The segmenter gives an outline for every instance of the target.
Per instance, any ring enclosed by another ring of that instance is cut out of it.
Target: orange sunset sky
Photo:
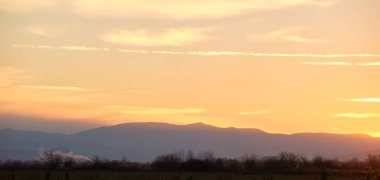
[[[199,1],[169,0],[152,1],[112,0],[0,0],[0,128],[10,128],[69,133],[100,126],[129,122],[164,122],[178,124],[201,122],[221,127],[257,128],[272,133],[320,132],[343,133],[362,133],[380,137],[380,1],[376,0],[206,0]]]

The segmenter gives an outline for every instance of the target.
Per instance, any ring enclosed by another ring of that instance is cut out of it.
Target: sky
[[[0,0],[0,128],[11,128],[52,132],[71,133],[95,127],[131,122],[163,122],[175,124],[187,124],[199,122],[221,127],[256,128],[272,133],[283,133],[287,134],[305,132],[357,133],[380,137],[380,1],[376,0],[220,0],[185,1],[181,0],[140,1],[124,0]]]

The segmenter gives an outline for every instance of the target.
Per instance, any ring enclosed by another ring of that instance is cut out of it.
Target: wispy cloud
[[[90,47],[86,46],[70,45],[57,46],[49,45],[39,45],[21,44],[14,44],[13,47],[20,48],[28,48],[43,49],[60,50],[69,50],[86,51],[109,51],[109,49],[108,48]]]
[[[203,30],[195,29],[171,29],[159,30],[155,31],[143,29],[137,30],[128,30],[114,29],[104,35],[102,38],[105,41],[118,44],[137,46],[179,46],[183,45],[192,44],[200,41],[204,41],[207,37],[203,35]]]
[[[90,47],[85,46],[62,46],[57,48],[68,50],[72,50],[85,51],[109,51],[109,49],[107,48]]]
[[[156,54],[179,55],[188,55],[211,56],[244,56],[267,57],[300,57],[323,58],[330,58],[351,57],[380,57],[380,54],[329,54],[295,53],[266,53],[252,52],[230,51],[173,51],[151,50],[145,50],[125,49],[119,49],[118,51],[127,53],[146,54]],[[361,64],[369,66],[373,63],[363,63]],[[374,64],[375,66],[379,63],[375,62]],[[311,62],[301,62],[304,63],[313,63]]]
[[[380,57],[380,54],[326,54],[300,53],[267,53],[253,52],[231,51],[178,51],[156,50],[134,49],[118,49],[117,51],[125,53],[144,54],[152,54],[175,55],[185,55],[208,56],[242,56],[265,57],[299,57],[322,58],[330,58],[353,57]],[[33,48],[40,49],[63,50],[67,50],[90,51],[111,51],[111,49],[107,48],[92,47],[82,46],[70,46],[66,45],[62,46],[44,45],[15,44],[14,43],[13,47],[18,48]],[[366,66],[379,66],[380,62],[366,62],[360,63],[338,62],[301,62],[301,64],[316,65],[344,65],[351,66],[349,65]]]
[[[230,16],[246,12],[269,9],[278,9],[292,7],[302,5],[329,6],[332,2],[331,0],[317,1],[319,0],[288,0],[284,1],[272,0],[252,0],[248,1],[244,0],[237,0],[233,1],[227,0],[220,0],[216,2],[213,0],[207,0],[192,2],[194,1],[172,0],[153,1],[145,0],[136,1],[130,0],[119,1],[117,0],[78,0],[71,4],[72,9],[79,14],[86,16],[95,17],[99,16],[106,17],[149,17],[154,16],[155,18],[160,17],[179,19],[209,18]]]
[[[292,28],[284,29],[271,32],[259,37],[254,36],[253,39],[258,40],[283,40],[300,43],[321,43],[330,41],[329,39],[319,38],[308,37],[304,35],[301,35],[302,31],[306,28],[302,27],[294,27]]]
[[[0,67],[0,88],[3,87],[7,87],[11,86],[20,82],[28,82],[34,79],[35,78],[31,76],[24,73],[26,72],[22,69],[10,67]]]
[[[337,61],[335,62],[301,62],[301,64],[312,65],[327,65],[336,66],[380,66],[380,62],[361,62],[355,63],[349,62]],[[369,57],[378,57],[380,56],[375,54],[371,56],[366,56]],[[358,56],[361,57],[366,57],[364,56]]]
[[[35,26],[31,26],[33,27],[27,27],[25,30],[25,32],[35,35],[47,37],[55,37],[55,35],[44,28]]]
[[[178,51],[172,51],[156,50],[142,50],[126,49],[120,49],[117,51],[125,53],[145,54],[159,54],[176,55],[185,55],[189,53]]]
[[[246,111],[237,113],[237,115],[258,115],[267,114],[271,112],[272,111],[266,110],[258,110],[256,111]]]
[[[80,87],[70,86],[55,86],[39,85],[21,85],[19,86],[20,88],[31,89],[48,90],[59,90],[76,91],[91,91],[91,89],[84,88]]]
[[[354,62],[354,65],[363,66],[380,66],[380,62],[366,62],[362,63],[357,63],[355,64]]]
[[[320,39],[316,38],[306,37],[299,35],[289,35],[285,36],[277,37],[280,39],[286,40],[294,42],[303,43],[321,43],[331,41],[328,39]]]
[[[340,117],[355,118],[380,118],[380,114],[378,113],[341,113],[333,115],[336,117]]]
[[[269,9],[277,9],[286,8],[303,5],[324,6],[328,6],[332,4],[334,0],[288,0],[284,1],[272,0],[252,0],[248,1],[244,0],[237,0],[233,1],[227,0],[220,0],[216,2],[213,0],[203,0],[198,2],[178,0],[163,0],[159,1],[139,0],[141,1],[125,0],[121,1],[117,0],[69,0],[65,1],[53,0],[2,0],[0,3],[0,10],[5,10],[15,12],[35,12],[55,7],[61,7],[64,5],[70,11],[83,16],[90,17],[160,17],[181,19],[208,18],[221,17],[234,15],[246,12]]]
[[[353,102],[380,102],[380,98],[355,98],[351,99],[340,99],[338,100]]]
[[[4,10],[9,11],[21,13],[29,12],[40,11],[40,10],[50,8],[56,5],[57,0],[1,0],[0,3],[0,10]]]
[[[202,113],[206,111],[205,109],[190,107],[192,108],[175,108],[157,107],[153,107],[133,106],[126,106],[114,105],[110,105],[112,106],[108,106],[108,109],[124,114],[137,114],[154,115],[158,115],[177,114],[193,114]]]

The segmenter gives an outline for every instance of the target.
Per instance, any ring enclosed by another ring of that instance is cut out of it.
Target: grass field
[[[32,170],[34,171],[0,171],[0,179],[3,180],[167,180],[165,179],[172,180],[278,180],[319,180],[325,178],[318,175],[260,175],[250,174],[228,173],[191,173],[183,172],[185,173],[175,172],[134,172],[112,171],[52,171],[48,173],[45,171]],[[352,176],[333,176],[327,175],[326,179],[336,180],[357,179],[363,179],[366,177]]]

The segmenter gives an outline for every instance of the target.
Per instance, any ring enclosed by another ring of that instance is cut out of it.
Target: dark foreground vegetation
[[[283,152],[275,156],[270,156],[260,157],[253,155],[247,155],[237,159],[221,158],[217,157],[211,152],[205,152],[195,155],[192,151],[184,152],[179,152],[158,156],[154,161],[147,163],[130,162],[124,158],[121,160],[109,160],[98,157],[89,158],[71,153],[64,153],[57,151],[47,151],[41,154],[39,160],[29,161],[10,160],[4,161],[0,161],[0,180],[11,180],[37,179],[46,180],[77,180],[81,179],[96,180],[113,180],[144,179],[161,180],[166,179],[181,180],[216,179],[214,180],[235,179],[325,179],[351,179],[380,180],[380,155],[370,155],[364,160],[354,159],[343,161],[336,159],[327,159],[320,156],[309,159],[302,156],[291,153]]]

